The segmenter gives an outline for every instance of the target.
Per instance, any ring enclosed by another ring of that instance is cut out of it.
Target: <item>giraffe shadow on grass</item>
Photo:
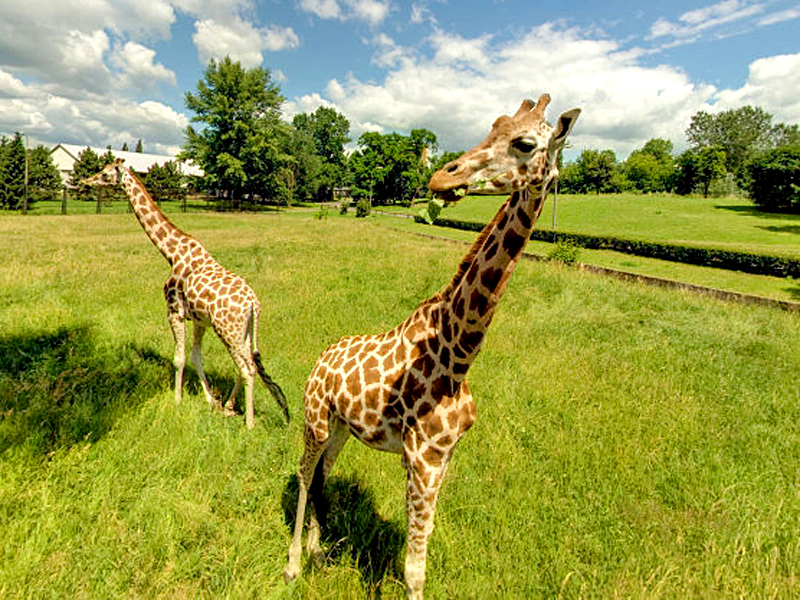
[[[146,399],[168,388],[172,381],[173,364],[150,348],[128,343],[116,348],[96,344],[89,326],[66,327],[20,336],[0,337],[0,453],[11,447],[25,445],[43,455],[59,447],[68,447],[82,441],[97,441],[111,429],[119,416],[137,407]]]
[[[402,582],[402,567],[400,560],[406,537],[404,525],[381,517],[376,508],[373,494],[354,477],[338,477],[334,475],[329,478],[325,485],[322,502],[323,506],[318,508],[322,545],[326,553],[326,562],[336,562],[340,557],[349,555],[359,570],[364,584],[371,596],[381,597],[380,585],[386,577]],[[285,521],[291,532],[294,527],[299,486],[296,473],[289,478],[282,496],[282,505]]]

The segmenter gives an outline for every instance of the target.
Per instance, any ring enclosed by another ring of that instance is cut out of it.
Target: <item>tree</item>
[[[702,191],[704,198],[708,196],[709,186],[716,180],[724,176],[726,172],[725,164],[726,162],[726,156],[724,151],[717,147],[703,147],[697,155],[696,164],[696,180]]]
[[[612,183],[616,168],[616,157],[613,151],[609,149],[601,151],[593,149],[585,149],[580,154],[575,164],[575,171],[567,174],[571,185],[575,187],[578,193],[586,193],[593,190],[597,195],[602,191],[611,191]]]
[[[97,202],[96,211],[98,215],[101,211],[103,202],[107,200],[109,195],[114,193],[101,187],[93,188],[83,185],[82,180],[92,176],[100,172],[106,164],[113,162],[114,157],[110,150],[102,156],[100,156],[90,148],[88,147],[80,152],[73,166],[73,170],[68,182],[68,186],[73,189],[75,195],[81,200],[91,200],[93,195]]]
[[[135,152],[138,153],[143,153],[143,147],[142,140],[138,138],[137,143],[135,148]]]
[[[127,142],[124,142],[121,148],[121,151],[125,152],[129,151],[129,148]]]
[[[775,211],[787,211],[800,213],[800,145],[779,147],[752,159],[748,164],[749,178],[749,193],[755,203],[767,209]]]
[[[341,114],[329,107],[318,107],[312,114],[300,113],[293,118],[293,125],[297,133],[292,144],[292,153],[296,161],[294,171],[297,176],[298,193],[307,199],[322,201],[331,199],[333,188],[340,186],[344,183],[346,162],[344,147],[349,140],[349,121]]]
[[[240,64],[227,57],[219,62],[211,60],[202,79],[198,81],[196,93],[187,92],[185,98],[187,107],[196,114],[190,119],[195,123],[203,123],[199,131],[190,125],[187,129],[187,138],[181,157],[191,159],[204,170],[207,187],[221,191],[222,195],[232,200],[265,198],[286,195],[285,169],[291,161],[288,151],[290,129],[280,118],[280,108],[284,100],[279,88],[272,80],[269,70],[262,68],[244,69]]]
[[[430,169],[425,158],[426,148],[436,147],[436,135],[426,129],[414,129],[408,137],[397,133],[383,134],[375,132],[364,133],[359,139],[360,150],[353,154],[348,162],[348,170],[352,185],[352,193],[355,198],[367,198],[371,203],[384,204],[396,202],[410,204],[414,198],[424,193],[423,188],[429,178]]]
[[[675,168],[672,156],[672,142],[663,139],[655,138],[648,141],[642,149],[633,151],[624,164],[623,173],[637,190],[648,193],[665,191],[669,189],[669,184]]]
[[[0,140],[0,208],[15,210],[21,207],[25,190],[25,160],[26,152],[21,133],[16,133],[11,140],[4,137]]]
[[[734,175],[738,183],[742,185],[746,176],[746,163],[751,157],[772,147],[776,136],[786,132],[783,127],[773,128],[771,115],[759,107],[745,106],[738,109],[725,111],[714,115],[701,111],[694,115],[686,132],[687,139],[693,149],[698,150],[708,147],[715,147],[725,153],[725,169]]]
[[[55,199],[63,186],[61,176],[52,159],[52,155],[49,149],[44,146],[40,145],[29,152],[29,202],[35,202],[41,200],[46,200]]]
[[[175,161],[167,161],[163,165],[153,164],[143,178],[143,183],[154,200],[159,203],[165,200],[181,200],[185,198],[185,189],[183,185],[183,177]]]

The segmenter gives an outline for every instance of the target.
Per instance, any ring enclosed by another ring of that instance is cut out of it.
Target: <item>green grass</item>
[[[294,419],[287,428],[265,389],[257,388],[257,428],[247,432],[240,418],[228,419],[208,410],[192,374],[181,406],[172,401],[172,344],[160,290],[168,267],[130,215],[0,218],[0,529],[0,596],[9,598],[210,597],[358,598],[374,596],[401,597],[404,532],[403,473],[398,459],[351,441],[337,463],[327,491],[332,506],[326,544],[332,555],[324,569],[307,568],[292,586],[281,582],[296,494],[295,472],[301,449],[301,390],[319,352],[343,334],[377,332],[391,327],[449,279],[464,249],[446,242],[410,236],[383,219],[319,218],[312,213],[258,215],[174,214],[176,225],[197,235],[222,263],[248,278],[264,305],[259,337],[266,370],[284,387]],[[618,282],[550,264],[522,262],[510,283],[482,351],[468,377],[478,405],[478,421],[458,446],[441,494],[428,556],[428,597],[792,597],[800,594],[800,388],[800,318],[784,311],[725,303],[693,295]],[[225,393],[233,383],[233,366],[217,339],[206,338],[206,366],[212,385]]]
[[[559,231],[671,243],[783,256],[800,259],[800,215],[768,213],[757,210],[749,200],[742,198],[708,198],[630,194],[576,195],[559,194],[557,203],[555,229]],[[445,209],[442,216],[484,223],[489,221],[505,198],[471,196]],[[553,195],[543,209],[539,224],[540,229],[552,229]],[[417,212],[416,208],[405,212]]]

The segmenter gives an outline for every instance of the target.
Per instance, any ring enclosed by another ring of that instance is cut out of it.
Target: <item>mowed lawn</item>
[[[634,239],[789,257],[800,260],[800,215],[762,212],[757,210],[750,200],[743,198],[707,198],[660,195],[623,194],[581,195],[559,194],[556,203],[551,193],[543,210],[538,227],[552,230],[554,205],[556,212],[556,231]],[[441,215],[451,218],[487,223],[505,198],[471,196],[446,208]]]
[[[264,305],[258,335],[266,369],[286,392],[293,418],[288,428],[265,389],[257,383],[256,429],[209,411],[190,367],[183,404],[173,404],[172,344],[161,289],[169,268],[130,214],[0,218],[0,596],[9,598],[218,597],[338,598],[401,597],[405,531],[403,471],[398,456],[376,453],[354,441],[344,449],[326,489],[331,511],[324,539],[330,556],[324,568],[307,567],[289,587],[281,581],[296,497],[295,471],[302,448],[302,388],[319,352],[342,335],[388,330],[450,279],[465,248],[400,232],[381,220],[309,214],[172,214],[176,224],[198,237],[220,262],[247,278]],[[685,293],[624,283],[557,266],[523,261],[511,280],[484,347],[467,377],[478,405],[478,421],[457,447],[441,493],[429,553],[426,593],[430,598],[631,597],[794,597],[800,593],[800,317],[772,308],[725,303]],[[216,337],[206,336],[206,366],[212,385],[225,395],[233,383],[233,366]]]

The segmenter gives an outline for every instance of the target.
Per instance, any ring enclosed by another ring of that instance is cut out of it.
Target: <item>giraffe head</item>
[[[485,140],[453,161],[447,164],[434,174],[429,183],[430,191],[448,201],[455,201],[467,194],[504,194],[532,185],[545,184],[557,176],[557,157],[581,109],[573,109],[562,114],[555,128],[545,122],[544,111],[551,98],[543,93],[535,104],[530,100],[524,100],[516,113],[511,117],[504,115],[497,119]]]
[[[120,184],[121,180],[120,170],[123,168],[124,161],[118,158],[106,165],[100,172],[93,176],[88,178],[82,179],[81,184],[89,186],[114,186]]]

